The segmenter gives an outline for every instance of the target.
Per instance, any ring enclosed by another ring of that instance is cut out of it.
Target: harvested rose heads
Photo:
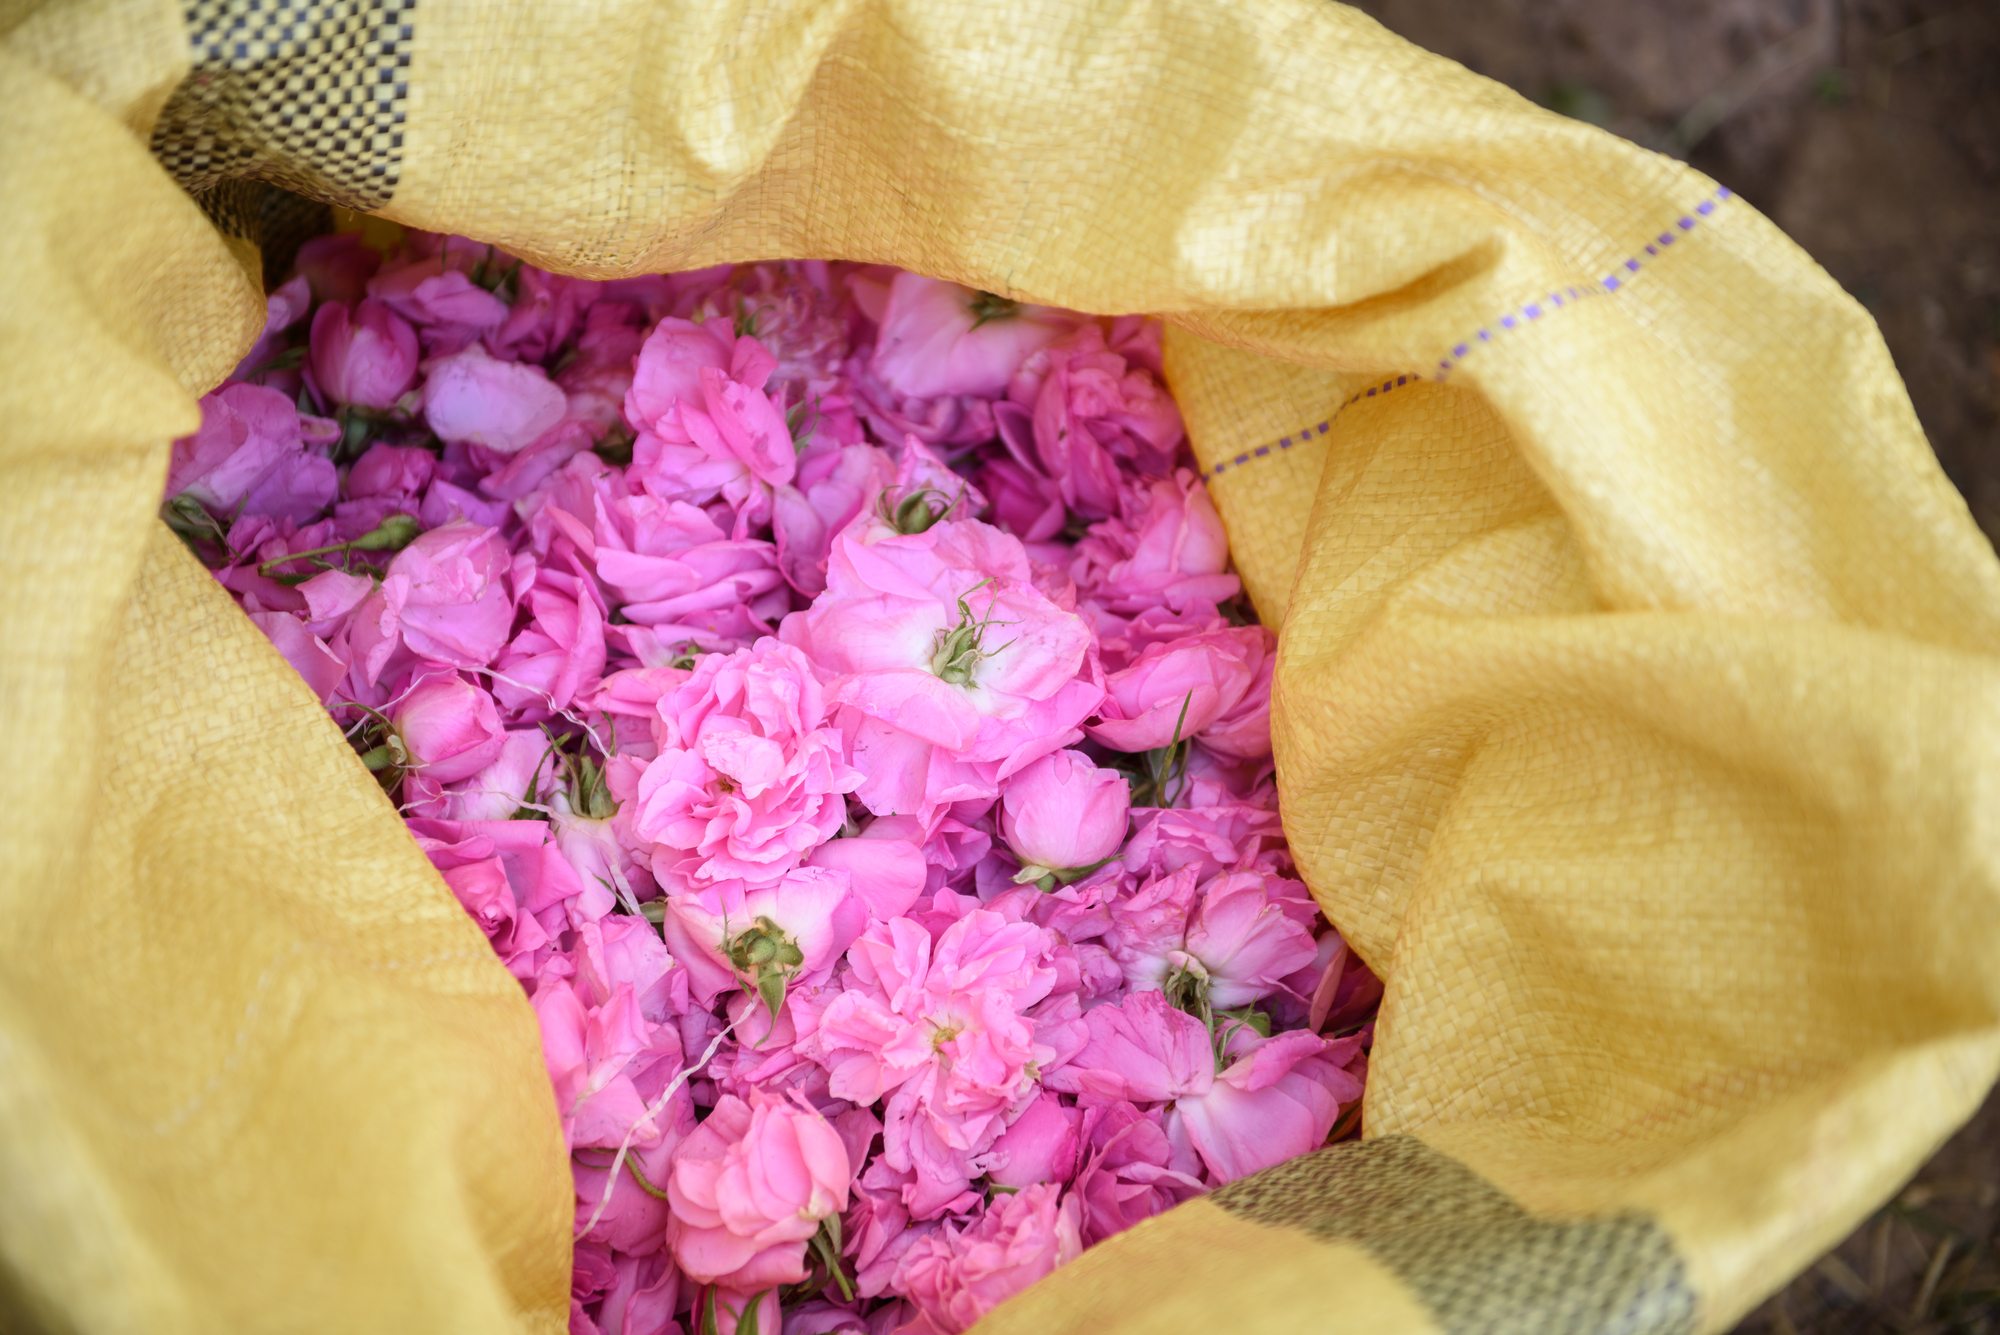
[[[770,263],[600,284],[544,273],[464,239],[413,235],[386,257],[345,236],[309,242],[238,375],[203,401],[201,429],[173,447],[164,515],[323,701],[532,1005],[576,1184],[572,1331],[953,1334],[1093,1244],[1206,1190],[1355,1132],[1378,986],[1296,880],[1279,820],[1268,730],[1275,638],[1245,615],[1220,519],[1191,461],[1150,322],[1093,319],[887,269],[820,262]]]

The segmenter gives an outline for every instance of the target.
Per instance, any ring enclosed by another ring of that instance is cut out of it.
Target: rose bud
[[[1131,791],[1122,773],[1097,767],[1078,751],[1065,749],[1040,758],[1015,775],[1002,795],[1000,825],[1003,838],[1023,864],[1016,883],[1044,882],[1044,888],[1081,878],[1115,854],[1125,839]]]
[[[310,365],[320,388],[333,402],[377,410],[392,407],[413,385],[419,358],[418,338],[411,327],[381,302],[365,299],[351,311],[341,303],[327,303],[315,315],[310,332]]]
[[[471,777],[498,758],[506,738],[490,694],[455,675],[430,677],[415,686],[393,712],[392,719],[410,767],[442,785]]]

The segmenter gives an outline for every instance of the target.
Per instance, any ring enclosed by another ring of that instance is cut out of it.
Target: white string
[[[552,712],[581,729],[589,738],[600,756],[609,757],[614,753],[599,737],[586,719],[557,704],[552,694],[528,683],[519,681],[489,667],[474,667],[466,670],[506,683],[541,699]]]
[[[718,1032],[695,1063],[685,1068],[671,1081],[654,1102],[627,1129],[607,1173],[604,1190],[588,1221],[574,1235],[579,1238],[588,1235],[601,1219],[611,1200],[632,1141],[638,1128],[658,1114],[674,1094],[715,1055],[721,1043],[736,1026],[733,1020]]]

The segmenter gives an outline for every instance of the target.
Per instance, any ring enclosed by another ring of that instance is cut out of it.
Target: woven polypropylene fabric
[[[993,1313],[992,1330],[1473,1328],[1522,1320],[1552,1268],[1574,1277],[1548,1314],[1567,1330],[1720,1327],[1845,1231],[1971,1111],[2000,1064],[2000,567],[1937,468],[1868,317],[1754,209],[1691,170],[1540,110],[1320,0],[608,2],[580,11],[530,0],[200,1],[187,14],[105,1],[32,14],[5,30],[0,345],[10,367],[0,459],[0,681],[15,760],[0,783],[14,826],[0,887],[0,1275],[33,1313],[89,1328],[281,1325],[551,1327],[563,1320],[570,1201],[530,1016],[307,694],[148,521],[168,440],[256,330],[243,264],[144,149],[200,190],[242,173],[594,276],[788,255],[884,260],[1022,298],[1168,319],[1168,371],[1259,612],[1282,629],[1275,724],[1286,827],[1314,893],[1387,984],[1365,1111],[1369,1133],[1407,1151],[1331,1154],[1145,1223]],[[1426,1219],[1491,1248],[1495,1306],[1419,1229]],[[241,54],[215,36],[256,10],[341,23],[270,28]],[[359,117],[377,152],[322,133],[323,115]],[[261,120],[278,106],[309,122],[304,138]]]

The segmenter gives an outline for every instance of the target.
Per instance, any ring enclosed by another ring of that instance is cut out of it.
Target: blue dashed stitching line
[[[1651,259],[1658,256],[1734,196],[1728,187],[1720,187],[1676,220],[1674,227],[1663,231],[1643,246],[1643,256],[1631,256],[1593,287],[1565,287],[1499,317],[1499,331],[1511,331],[1542,319],[1546,315],[1576,305],[1587,297],[1616,293]],[[1211,467],[1201,476],[1205,482],[1236,468],[1327,434],[1340,413],[1360,399],[1375,397],[1427,377],[1412,371],[1350,396],[1327,419],[1292,436],[1240,453]],[[1470,338],[1454,344],[1428,379],[1434,383],[1442,381],[1481,344],[1493,342],[1494,328],[1488,325]]]

